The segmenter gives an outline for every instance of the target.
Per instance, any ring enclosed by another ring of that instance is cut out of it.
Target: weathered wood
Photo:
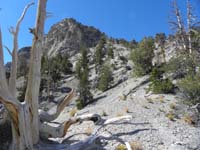
[[[12,58],[12,53],[10,49],[6,46],[3,47],[6,48],[6,49],[11,56]]]
[[[105,119],[101,118],[101,116],[97,114],[86,114],[84,115],[78,116],[70,119],[62,124],[54,124],[46,123],[41,126],[40,130],[42,138],[46,138],[44,139],[51,138],[64,137],[66,133],[68,128],[72,125],[79,122],[88,121],[92,121],[99,126],[93,133],[91,136],[90,136],[85,140],[74,144],[68,145],[63,144],[55,145],[42,145],[45,147],[40,149],[43,149],[53,150],[56,149],[74,150],[91,149],[96,149],[100,146],[95,143],[100,143],[96,141],[107,140],[113,139],[113,137],[106,137],[101,135],[100,130],[110,124],[120,121],[127,120],[129,120],[133,117],[129,115],[127,116],[123,116],[109,119]],[[124,144],[127,142],[123,142]]]
[[[31,64],[29,73],[29,77],[30,81],[28,91],[26,97],[25,102],[20,103],[16,98],[16,84],[17,62],[18,36],[19,27],[28,9],[33,3],[28,4],[25,8],[20,18],[17,23],[16,29],[12,28],[10,30],[14,37],[12,57],[12,63],[11,76],[9,82],[9,87],[5,75],[3,56],[3,52],[1,36],[1,31],[0,34],[0,102],[2,102],[7,110],[11,121],[12,126],[13,142],[11,149],[18,150],[33,149],[33,145],[37,143],[39,139],[39,129],[38,106],[38,100],[40,81],[40,71],[41,51],[44,28],[46,0],[39,0],[38,7],[36,26],[37,35],[34,36],[31,55]]]
[[[182,45],[182,49],[185,51],[187,51],[188,47],[187,41],[186,30],[184,26],[184,25],[181,13],[180,14],[180,10],[177,4],[176,0],[174,0],[172,4],[173,6],[173,12],[176,18],[176,21],[171,21],[170,24],[176,27],[174,28],[179,31],[178,32],[178,33],[180,37],[181,42],[180,44]]]
[[[0,94],[1,96],[5,96],[9,95],[7,82],[5,74],[4,61],[3,49],[2,38],[1,27],[0,30]]]
[[[28,149],[32,150],[33,148],[32,132],[31,133],[30,115],[28,106],[24,103],[22,104],[21,104],[19,108],[15,113],[15,114],[10,115],[12,118],[12,120],[16,120],[18,122],[12,122],[12,128],[13,140],[12,149],[15,150],[23,150]]]
[[[30,116],[31,120],[31,126],[30,130],[32,131],[33,140],[33,144],[35,144],[38,142],[39,138],[39,117],[38,113],[39,103],[38,101],[40,84],[41,77],[40,74],[41,65],[42,47],[42,43],[44,31],[44,27],[46,14],[46,4],[47,0],[39,0],[38,2],[38,6],[37,15],[36,24],[31,52],[30,65],[28,77],[28,81],[27,88],[25,96],[25,100],[29,107]]]
[[[101,131],[99,130],[105,127],[110,124],[120,121],[127,120],[129,120],[133,117],[129,115],[127,116],[125,116],[117,117],[105,120],[103,119],[101,120],[104,120],[101,124],[99,128],[97,128],[97,130],[90,136],[84,141],[82,141],[78,143],[70,145],[70,149],[69,150],[71,149],[76,150],[81,150],[85,148],[90,149],[94,148],[92,149],[98,148],[98,145],[95,143],[100,143],[96,141],[106,140],[110,140],[114,138],[114,137],[110,136],[112,137],[107,137],[103,136],[99,133],[97,132]],[[123,142],[124,144],[126,143],[124,142]]]
[[[20,27],[20,25],[23,20],[26,13],[30,6],[34,4],[35,3],[31,3],[29,4],[25,7],[23,12],[18,21],[17,22],[16,28],[14,30],[13,26],[11,29],[10,27],[10,32],[13,36],[13,49],[12,53],[11,57],[12,55],[12,60],[10,76],[9,81],[9,90],[12,96],[15,97],[16,97],[16,85],[17,69],[18,54],[17,50],[18,52],[18,35]]]
[[[129,142],[125,142],[125,144],[127,148],[127,150],[132,150],[131,146]]]
[[[88,121],[93,121],[95,123],[99,123],[103,120],[102,119],[98,114],[89,114],[85,115],[79,116],[72,118],[71,118],[63,123],[60,124],[54,123],[45,122],[41,123],[40,128],[40,136],[45,139],[47,139],[51,137],[52,138],[60,138],[65,136],[67,132],[71,125],[72,125],[79,122]]]
[[[67,95],[65,97],[62,101],[58,102],[60,103],[58,104],[55,112],[51,113],[41,110],[39,110],[39,117],[41,122],[50,122],[56,119],[64,109],[70,102],[74,96],[75,94],[75,92],[73,88],[72,91]]]
[[[193,18],[192,18],[192,14],[191,10],[192,8],[189,0],[187,0],[187,18],[188,32],[188,44],[189,52],[190,56],[192,53],[192,44],[191,31],[192,19],[195,19]]]

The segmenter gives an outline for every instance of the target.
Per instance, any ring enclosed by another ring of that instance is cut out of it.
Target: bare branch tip
[[[7,50],[10,55],[12,56],[12,52],[11,51],[8,47],[4,45],[3,47]]]

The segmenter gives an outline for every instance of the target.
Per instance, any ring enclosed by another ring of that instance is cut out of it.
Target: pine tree
[[[110,86],[111,82],[113,79],[112,75],[111,68],[109,65],[105,64],[102,68],[101,70],[100,79],[98,87],[99,90],[103,91],[107,90]]]
[[[152,69],[152,60],[154,56],[153,49],[154,51],[154,39],[151,37],[146,38],[146,37],[138,44],[137,48],[132,51],[131,56],[131,60],[133,61],[135,68],[134,73],[136,74],[134,75],[140,76],[148,74]]]
[[[79,99],[77,101],[77,105],[78,109],[80,109],[87,105],[89,101],[90,102],[93,98],[93,97],[90,91],[89,82],[89,78],[88,80],[89,74],[89,70],[88,61],[89,63],[87,56],[87,50],[84,48],[83,47],[81,53],[81,57],[78,61],[76,65],[76,74],[79,81],[79,89],[78,89],[80,94]]]
[[[71,74],[72,73],[72,69],[73,65],[70,63],[69,59],[69,55],[67,53],[62,56],[61,67],[62,65],[61,69],[62,73],[67,74]]]
[[[106,41],[105,37],[103,36],[100,40],[98,45],[96,49],[95,56],[96,71],[96,73],[98,69],[99,71],[99,69],[103,63],[104,52],[104,48]]]
[[[111,46],[108,51],[108,54],[109,58],[113,59],[114,58],[114,54],[113,49]]]

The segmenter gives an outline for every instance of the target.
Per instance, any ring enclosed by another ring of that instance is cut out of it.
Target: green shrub
[[[162,68],[160,67],[154,67],[152,70],[152,71],[150,75],[150,80],[152,81],[156,80],[160,80],[161,79],[164,72]]]
[[[76,100],[76,106],[78,110],[79,108],[79,110],[83,108],[84,107],[81,100],[79,99]]]
[[[142,76],[147,74],[151,71],[152,67],[152,60],[154,56],[153,50],[154,48],[154,42],[153,38],[144,38],[139,44],[137,48],[132,51],[131,56],[131,60],[133,61],[134,65],[134,74],[137,76]]]
[[[151,74],[150,78],[151,82],[151,84],[149,86],[149,90],[150,90],[155,93],[157,94],[161,93],[159,94],[163,93],[167,94],[168,93],[172,93],[174,89],[174,85],[172,83],[169,79],[163,79],[162,75],[163,73],[164,72],[160,69],[155,67],[152,71]]]
[[[76,102],[76,105],[78,109],[81,109],[91,102],[92,102],[93,98],[93,95],[92,94],[87,87],[84,88],[82,87],[79,88],[79,94],[80,92],[79,98]]]
[[[123,144],[118,144],[120,145],[116,146],[115,150],[126,150],[127,149],[125,145]]]
[[[172,73],[172,77],[178,79],[183,78],[189,74],[194,74],[195,72],[195,68],[194,70],[195,66],[194,61],[192,58],[185,55],[179,55],[178,57],[174,58],[173,58],[163,67],[166,73]]]
[[[179,81],[177,85],[178,85],[179,88],[187,99],[190,100],[191,103],[196,103],[200,102],[200,75],[195,75],[193,76],[189,75],[187,76],[183,79]]]

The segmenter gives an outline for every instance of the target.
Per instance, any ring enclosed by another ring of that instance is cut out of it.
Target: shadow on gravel
[[[116,125],[122,125],[120,124],[129,125],[147,125],[151,123],[147,122],[137,123],[133,123],[126,121],[128,122],[123,122],[119,123],[121,122],[111,123],[109,124]]]
[[[64,140],[63,141],[62,143],[65,143],[70,144],[74,142],[74,141],[76,142],[78,141],[73,140],[69,140],[75,136],[81,135],[85,135],[89,136],[89,134],[87,133],[77,133],[75,134],[74,134],[68,137]]]
[[[143,129],[137,129],[133,131],[129,132],[124,132],[115,134],[112,136],[117,136],[118,137],[126,135],[134,135],[139,133],[140,132],[146,131],[149,130],[154,131],[152,130],[156,131],[156,129],[145,128]]]
[[[10,122],[6,122],[0,125],[0,150],[7,150],[9,149],[9,145],[11,144],[12,139],[12,135],[11,126]]]
[[[110,133],[110,136],[106,137],[102,136],[100,136],[101,140],[99,140],[99,138],[96,139],[94,143],[92,143],[88,142],[84,147],[80,147],[79,146],[82,144],[82,141],[76,140],[68,140],[75,136],[83,134],[89,136],[88,134],[84,133],[78,133],[71,136],[70,136],[61,143],[63,144],[59,144],[58,142],[49,141],[41,142],[38,147],[41,150],[50,150],[61,149],[72,150],[71,147],[76,146],[74,147],[78,146],[78,147],[80,148],[75,150],[106,150],[105,147],[109,142],[110,141],[116,141],[120,143],[124,144],[125,141],[121,138],[121,136],[130,135],[132,135],[130,136],[140,133],[138,132],[142,132],[150,130],[157,130],[155,129],[148,128],[144,128],[142,129],[137,129],[133,131],[129,132],[123,132],[114,134]],[[146,123],[132,123],[135,125],[139,125],[144,124]],[[103,139],[103,143],[102,141]]]
[[[95,105],[97,101],[103,98],[107,97],[107,95],[103,95],[95,98],[91,101],[87,103],[87,105],[90,104]]]

